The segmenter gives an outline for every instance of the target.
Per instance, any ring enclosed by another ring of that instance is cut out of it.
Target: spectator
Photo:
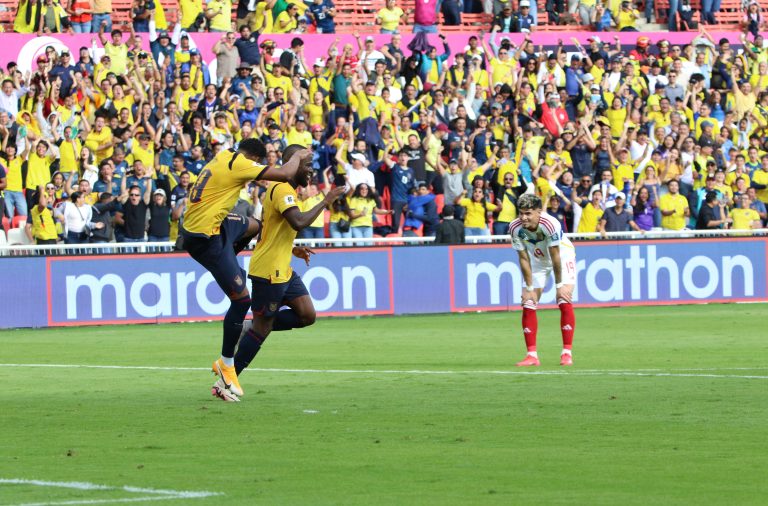
[[[442,211],[443,221],[437,226],[434,244],[463,244],[465,241],[465,230],[461,221],[454,219],[454,206],[450,205],[445,205]]]
[[[448,26],[457,26],[461,25],[461,16],[462,0],[442,0],[440,3],[440,10],[443,15],[443,25]]]
[[[424,33],[438,33],[437,21],[438,23],[437,14],[439,4],[438,0],[415,0],[413,34]]]
[[[93,215],[92,220],[94,227],[91,232],[89,243],[105,243],[110,242],[113,237],[114,230],[113,225],[113,218],[114,214],[119,208],[119,204],[116,196],[109,193],[100,193],[98,202],[92,206]]]
[[[529,0],[520,0],[519,5],[520,10],[517,16],[517,25],[514,31],[517,32],[529,33],[538,23],[536,16],[537,16],[536,0],[532,2]]]
[[[181,15],[179,23],[184,30],[188,32],[195,32],[202,31],[206,18],[203,12],[203,0],[177,0],[178,2]],[[238,1],[238,7],[246,2]]]
[[[604,213],[601,203],[603,198],[602,191],[598,189],[592,191],[587,199],[574,196],[574,201],[582,207],[577,230],[578,233],[590,233],[597,232],[602,217]]]
[[[158,188],[153,192],[151,201],[149,205],[148,242],[168,242],[170,239],[170,222],[171,206],[164,189]]]
[[[627,0],[623,0],[621,3],[619,12],[616,16],[616,23],[618,31],[627,32],[634,32],[638,31],[636,25],[640,15],[639,11],[632,6],[631,2]]]
[[[231,29],[232,9],[232,4],[231,0],[209,0],[206,7],[205,16],[208,21],[208,28],[210,32],[227,32]],[[234,34],[231,38],[234,39]]]
[[[91,23],[91,31],[94,33],[98,33],[103,27],[103,31],[112,32],[112,22],[111,15],[113,11],[112,0],[93,0],[93,13]]]
[[[53,208],[54,201],[46,188],[38,192],[39,196],[38,202],[32,209],[30,218],[25,227],[26,232],[29,238],[37,245],[51,245],[57,243],[58,233],[54,219]]]
[[[491,236],[488,224],[491,213],[497,210],[497,206],[486,201],[484,190],[482,187],[473,187],[471,198],[466,198],[467,190],[463,191],[462,195],[455,200],[454,203],[461,206],[465,209],[465,217],[464,222],[466,236]]]
[[[371,190],[371,187],[365,183],[360,183],[349,192],[347,199],[348,210],[347,213],[351,220],[350,225],[351,237],[357,239],[359,238],[368,239],[373,236],[373,214],[389,215],[393,211],[381,209],[377,205],[377,199]],[[355,242],[356,245],[365,246],[373,244],[369,241]]]
[[[434,236],[439,219],[434,194],[430,192],[428,185],[424,182],[420,182],[417,189],[413,189],[408,199],[406,219],[404,226],[404,235],[411,235]],[[408,234],[405,230],[411,230]],[[421,234],[416,233],[420,230]]]
[[[762,228],[759,214],[756,210],[751,208],[751,201],[749,195],[744,194],[739,197],[738,205],[739,206],[731,210],[732,225],[732,229],[737,230],[749,230]]]
[[[656,207],[656,203],[651,201],[649,191],[646,186],[641,186],[634,190],[631,202],[635,222],[640,229],[644,231],[649,231],[656,226],[655,211]]]
[[[519,27],[520,19],[518,15],[513,14],[512,7],[510,2],[505,2],[500,13],[496,14],[492,22],[491,31],[503,33],[520,32]]]
[[[317,27],[317,33],[330,34],[335,33],[335,23],[334,19],[336,15],[336,9],[334,3],[330,0],[314,0],[308,7],[307,12],[307,16],[309,16]]]
[[[756,211],[757,211],[762,225],[765,225],[768,215],[765,204],[757,198],[756,191],[754,187],[749,187],[746,192],[750,199],[750,207]]]
[[[311,184],[307,186],[299,189],[299,197],[300,201],[299,206],[302,212],[313,208],[323,200],[325,192],[319,192],[316,184]],[[324,224],[324,214],[320,214],[312,224],[299,232],[298,237],[304,239],[322,239],[325,237]]]
[[[380,33],[385,34],[399,34],[398,28],[400,23],[405,21],[404,17],[406,13],[396,4],[396,0],[386,0],[385,6],[377,12],[375,22],[381,26]]]
[[[133,0],[132,11],[132,15],[133,31],[143,33],[149,32],[149,21],[154,18],[155,3],[154,0]]]
[[[391,182],[390,191],[391,205],[393,212],[392,225],[395,233],[399,232],[400,222],[403,211],[407,204],[408,196],[410,192],[415,186],[415,181],[413,169],[409,165],[410,158],[409,151],[404,148],[399,151],[396,163],[389,159],[385,150],[385,161],[391,171]]]
[[[493,224],[493,235],[504,235],[508,233],[510,223],[517,218],[517,196],[513,188],[516,184],[517,175],[516,172],[509,172],[503,175],[503,185],[500,190],[500,192],[496,197],[496,204],[499,210],[498,216]]]
[[[134,242],[145,242],[147,215],[152,193],[152,185],[145,182],[144,187],[137,185],[129,186],[127,194],[121,195],[120,200],[123,208],[115,213],[115,222],[124,228],[124,235],[123,242],[133,243]]]
[[[733,222],[732,218],[728,217],[726,213],[725,203],[719,199],[717,193],[713,191],[708,191],[699,210],[696,225],[696,229],[701,230],[719,229],[726,228]]]
[[[600,220],[599,227],[599,231],[602,237],[606,237],[606,232],[622,232],[626,231],[630,228],[635,231],[644,233],[644,230],[640,228],[634,220],[632,215],[625,209],[626,197],[623,192],[618,192],[615,198],[615,205],[605,211]]]
[[[69,16],[72,28],[75,33],[91,33],[94,5],[93,0],[72,0],[66,9]]]
[[[226,32],[222,37],[213,47],[213,52],[216,56],[217,67],[216,72],[218,85],[221,85],[227,79],[232,79],[237,74],[238,58],[239,51],[235,44],[235,35],[231,32]],[[206,98],[216,98],[215,85],[211,97],[207,95]]]
[[[70,195],[70,199],[64,203],[61,207],[56,210],[56,217],[63,223],[65,239],[66,244],[82,244],[88,242],[93,229],[103,228],[103,223],[92,223],[92,209],[90,205],[85,202],[85,198],[80,192],[76,191]]]
[[[674,179],[667,182],[668,193],[661,196],[659,206],[662,216],[661,226],[666,230],[682,230],[685,228],[686,218],[690,216],[690,211],[687,199],[679,193],[679,183]]]

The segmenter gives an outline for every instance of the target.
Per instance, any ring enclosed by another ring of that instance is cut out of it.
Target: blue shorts
[[[252,283],[252,301],[251,306],[253,314],[265,317],[273,317],[279,310],[283,306],[299,297],[310,294],[301,279],[294,271],[289,281],[282,283],[272,283],[267,279],[253,276],[249,276]]]
[[[239,265],[235,251],[234,244],[244,236],[248,229],[248,219],[240,215],[234,214],[228,214],[221,224],[219,234],[210,237],[184,232],[184,248],[190,255],[194,259],[210,272],[219,286],[229,297],[240,293],[246,289],[246,273]]]

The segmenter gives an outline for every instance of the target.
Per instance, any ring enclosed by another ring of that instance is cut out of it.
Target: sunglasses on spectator
[[[53,185],[47,185],[46,188],[46,190],[54,190],[57,188]]]
[[[130,196],[133,197],[138,197],[141,195],[137,193],[131,193]]]

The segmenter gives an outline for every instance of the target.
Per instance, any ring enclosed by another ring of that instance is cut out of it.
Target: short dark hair
[[[239,146],[238,151],[243,153],[247,155],[254,156],[260,158],[264,158],[266,155],[266,148],[262,142],[258,139],[253,138],[249,138],[240,142]]]
[[[293,155],[302,150],[307,148],[302,145],[296,144],[292,144],[287,146],[283,152],[282,157],[282,162],[287,163],[291,159]]]

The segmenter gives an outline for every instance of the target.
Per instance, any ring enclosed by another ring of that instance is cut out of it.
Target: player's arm
[[[533,291],[533,279],[531,263],[529,255],[526,249],[521,249],[516,251],[518,252],[520,268],[525,286],[524,288],[529,291]]]
[[[256,179],[283,182],[292,181],[302,163],[311,163],[312,157],[312,151],[309,149],[304,149],[294,153],[289,160],[280,167],[269,167],[262,170],[259,175],[250,179]]]
[[[298,231],[302,230],[312,224],[319,215],[331,204],[338,198],[344,195],[345,189],[344,185],[330,190],[320,202],[311,209],[305,212],[301,212],[297,206],[293,206],[283,211],[282,214],[294,230]]]

